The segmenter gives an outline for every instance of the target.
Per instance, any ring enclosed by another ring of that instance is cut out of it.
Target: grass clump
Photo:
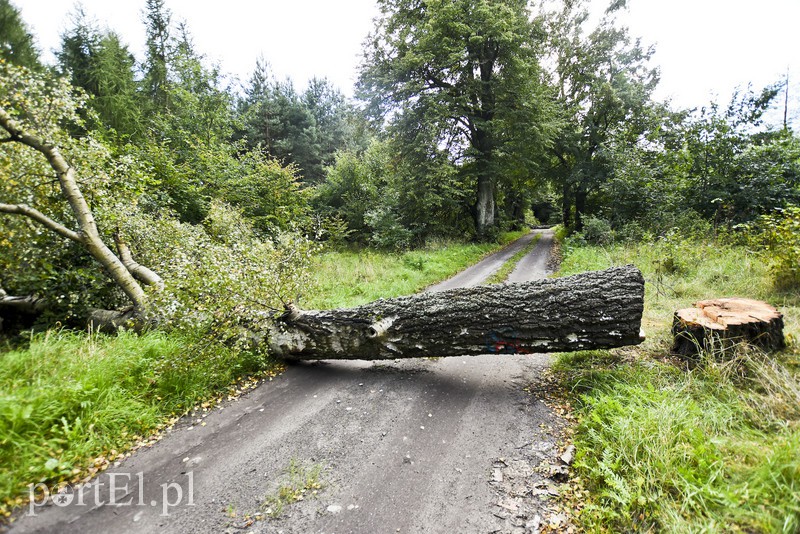
[[[778,306],[785,315],[787,338],[797,339],[798,294],[775,289],[767,262],[743,248],[702,240],[686,241],[675,238],[644,244],[617,244],[603,247],[565,242],[561,275],[633,262],[642,270],[647,282],[643,323],[649,340],[639,348],[575,353],[560,356],[554,367],[576,408],[579,422],[574,438],[578,452],[575,465],[578,477],[590,493],[578,518],[588,531],[735,532],[799,532],[800,526],[800,368],[796,343],[780,354],[767,355],[746,346],[732,347],[721,359],[707,355],[691,369],[669,357],[670,329],[673,311],[710,297],[741,296],[766,300]]]
[[[47,332],[33,336],[28,347],[8,351],[0,356],[0,499],[3,515],[8,516],[12,507],[22,504],[28,493],[27,484],[43,482],[54,488],[94,475],[132,446],[163,427],[196,403],[227,390],[236,379],[247,374],[275,372],[275,367],[263,357],[180,335],[152,332],[140,335],[124,331],[115,337],[63,330]]]
[[[275,492],[267,496],[262,504],[262,509],[267,516],[274,518],[279,517],[287,506],[304,499],[308,496],[315,496],[322,487],[320,476],[322,472],[322,464],[315,464],[307,467],[293,458],[285,472],[283,479]]]

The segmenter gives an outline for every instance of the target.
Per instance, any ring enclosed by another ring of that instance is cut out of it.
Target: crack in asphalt
[[[537,532],[551,497],[557,492],[549,466],[558,464],[558,431],[565,424],[549,409],[541,395],[524,390],[549,366],[549,355],[503,355],[388,361],[332,361],[294,364],[282,375],[205,416],[205,426],[181,423],[152,447],[142,449],[77,492],[68,504],[32,508],[33,516],[22,516],[12,525],[11,532],[96,533],[123,532],[213,533],[226,532],[282,533],[483,532]],[[286,469],[291,465],[321,466],[320,488],[314,497],[309,491],[275,518],[265,517],[262,506],[267,496],[275,494],[287,479]],[[448,284],[475,285],[486,279],[532,239],[533,233],[429,291],[444,289]],[[544,277],[553,232],[545,231],[537,246],[520,261],[508,279],[515,281]]]

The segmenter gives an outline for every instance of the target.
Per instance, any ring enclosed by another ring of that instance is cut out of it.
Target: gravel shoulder
[[[19,517],[11,532],[97,533],[132,532],[217,533],[221,532],[296,533],[459,532],[537,532],[555,489],[549,465],[558,465],[558,431],[564,424],[527,385],[538,382],[550,359],[545,355],[486,355],[482,356],[381,362],[352,361],[320,362],[293,365],[282,375],[214,411],[185,419],[154,446],[140,450],[70,497],[70,503],[32,508],[33,517]],[[266,517],[262,503],[288,482],[290,465],[320,469],[318,493],[307,492],[302,500],[286,506],[276,518]],[[538,245],[517,265],[515,279],[541,277],[549,252],[546,230]],[[474,285],[485,279],[533,237],[532,233],[500,253],[457,284]]]

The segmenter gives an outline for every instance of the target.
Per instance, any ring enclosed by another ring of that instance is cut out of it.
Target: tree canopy
[[[550,103],[543,83],[537,55],[540,45],[525,2],[517,0],[461,0],[453,2],[404,0],[384,0],[379,2],[381,16],[367,46],[359,83],[361,93],[376,116],[389,122],[389,131],[403,153],[431,159],[441,152],[459,169],[463,184],[474,183],[472,210],[476,231],[482,236],[495,225],[496,191],[500,177],[510,171],[510,162],[517,166],[533,161],[537,152],[549,143],[553,128]]]

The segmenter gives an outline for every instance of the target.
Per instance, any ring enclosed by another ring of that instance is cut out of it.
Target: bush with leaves
[[[368,212],[377,208],[381,200],[381,193],[386,183],[389,171],[389,154],[385,143],[373,142],[364,153],[349,151],[342,151],[337,154],[333,165],[327,169],[326,180],[316,188],[313,204],[318,212],[327,217],[337,217],[346,222],[353,240],[364,242],[368,240],[370,232],[366,217]]]
[[[147,263],[165,279],[163,290],[151,289],[149,316],[163,327],[190,333],[195,332],[222,342],[237,334],[240,321],[246,320],[250,311],[282,310],[286,303],[299,301],[312,286],[308,273],[310,259],[318,246],[298,233],[277,233],[272,240],[262,240],[256,237],[248,220],[238,211],[220,202],[214,202],[202,226],[182,223],[173,218],[160,218],[134,212],[124,218],[123,231],[141,262]]]
[[[612,243],[615,238],[615,234],[611,227],[610,223],[606,220],[602,218],[593,216],[585,216],[583,224],[582,236],[587,243],[594,244],[604,245]]]
[[[310,190],[303,187],[296,167],[292,165],[285,166],[257,148],[242,154],[235,164],[238,170],[221,185],[221,198],[239,209],[261,235],[268,236],[292,229],[306,229],[311,223],[309,200]]]
[[[788,287],[800,287],[800,206],[791,206],[784,209],[778,209],[773,214],[762,216],[759,221],[761,232],[759,238],[766,246],[771,258],[773,271],[778,285]]]

